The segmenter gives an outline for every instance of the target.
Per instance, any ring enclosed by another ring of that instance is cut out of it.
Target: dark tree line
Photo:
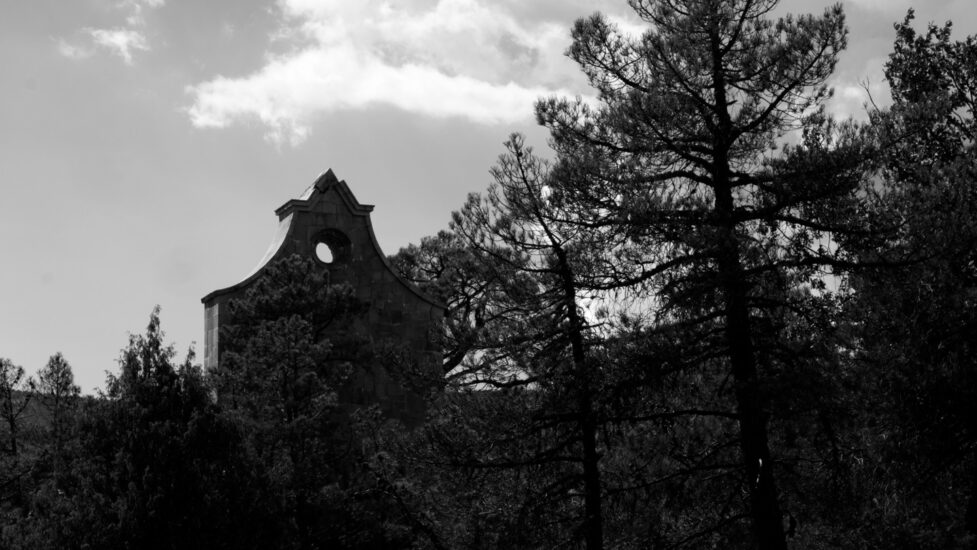
[[[237,323],[224,327],[222,337],[227,349],[221,368],[207,373],[194,363],[192,350],[183,361],[177,361],[175,349],[165,343],[157,307],[144,334],[132,336],[121,353],[117,372],[108,376],[105,391],[96,396],[81,396],[67,361],[57,353],[39,373],[37,383],[25,377],[23,369],[3,359],[0,381],[0,408],[5,424],[0,485],[0,548],[138,548],[142,549],[229,548],[405,548],[412,532],[402,507],[390,498],[372,473],[361,441],[377,420],[372,410],[351,411],[340,408],[336,396],[359,352],[342,338],[322,338],[328,326],[360,311],[348,287],[329,285],[311,258],[291,257],[269,267],[245,297],[230,304]]]
[[[495,528],[519,533],[524,547],[702,548],[873,547],[968,548],[977,543],[973,406],[974,156],[974,38],[953,42],[949,25],[915,33],[911,13],[896,28],[895,48],[885,69],[895,103],[889,108],[870,107],[870,122],[835,121],[826,113],[827,83],[848,34],[839,5],[820,15],[769,19],[776,1],[630,1],[649,29],[641,36],[625,36],[600,14],[577,21],[568,55],[579,64],[597,92],[597,102],[550,97],[537,103],[537,120],[549,129],[552,160],[543,162],[515,135],[492,173],[495,181],[485,196],[473,196],[453,218],[451,229],[402,251],[395,260],[406,275],[453,305],[446,344],[467,359],[448,364],[448,390],[424,432],[403,443],[402,459],[444,486],[483,484],[443,506],[433,525],[449,523],[455,547],[477,547],[479,520],[456,512],[492,507]],[[483,496],[500,490],[532,496],[507,508]],[[575,313],[538,301],[548,296]]]
[[[430,391],[427,423],[408,431],[370,409],[343,405],[342,389],[349,372],[378,353],[341,328],[364,310],[348,287],[330,285],[311,259],[292,257],[272,267],[233,308],[220,370],[203,373],[190,356],[178,363],[153,313],[145,335],[131,337],[102,396],[81,397],[65,358],[55,355],[34,381],[8,360],[0,362],[0,546],[15,548],[907,548],[977,548],[977,321],[977,167],[974,157],[977,41],[952,39],[950,24],[915,31],[912,12],[900,23],[885,73],[894,99],[889,107],[868,106],[868,122],[836,121],[826,111],[829,78],[848,35],[840,5],[821,14],[770,18],[777,0],[630,0],[648,30],[628,37],[599,13],[576,22],[568,52],[595,89],[596,101],[546,97],[536,104],[537,120],[550,130],[550,153],[541,157],[516,134],[506,144],[486,193],[469,197],[444,231],[400,251],[390,262],[406,277],[449,306],[442,337],[444,378]]]

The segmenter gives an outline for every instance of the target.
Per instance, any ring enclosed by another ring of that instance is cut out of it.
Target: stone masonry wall
[[[333,260],[327,263],[317,259],[333,283],[349,283],[355,290],[356,296],[367,305],[367,312],[345,329],[366,340],[377,358],[369,364],[359,365],[340,395],[341,401],[357,405],[378,403],[386,414],[414,425],[423,418],[425,408],[421,392],[406,386],[402,368],[429,373],[432,379],[440,375],[441,353],[435,338],[446,308],[399,277],[390,266],[375,240],[370,219],[371,206],[359,204],[345,183],[337,180],[332,171],[328,171],[299,199],[289,201],[277,210],[281,226],[275,241],[258,268],[241,283],[211,293],[202,300],[205,306],[205,332],[204,363],[207,368],[217,367],[221,349],[219,337],[221,323],[226,322],[227,302],[242,295],[265,266],[278,259],[294,254],[307,255],[316,258],[316,246],[323,244],[329,247]]]

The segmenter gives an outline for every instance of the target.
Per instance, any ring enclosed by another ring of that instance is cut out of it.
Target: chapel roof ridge
[[[319,197],[334,188],[340,198],[355,215],[367,215],[374,209],[374,205],[360,203],[353,194],[345,180],[340,180],[330,168],[318,176],[299,198],[289,200],[275,211],[281,220],[296,210],[307,210],[320,201]]]
[[[325,190],[328,186],[339,183],[339,180],[331,168],[328,168],[325,172],[321,173],[316,179],[313,185],[320,192]]]

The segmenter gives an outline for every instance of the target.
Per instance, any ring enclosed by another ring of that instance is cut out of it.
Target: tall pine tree
[[[600,13],[576,22],[569,54],[580,66],[599,95],[595,105],[579,99],[549,98],[537,104],[537,119],[550,129],[559,162],[554,173],[552,201],[576,207],[581,222],[626,236],[617,254],[621,275],[607,285],[638,285],[663,308],[658,323],[684,323],[712,336],[713,356],[722,361],[730,378],[740,451],[740,484],[755,543],[761,550],[786,548],[784,512],[776,480],[779,458],[771,449],[770,425],[779,373],[787,371],[797,349],[782,353],[786,311],[802,311],[797,302],[810,303],[810,287],[824,283],[823,268],[847,266],[835,235],[859,231],[857,223],[838,214],[855,210],[853,196],[862,183],[859,163],[864,153],[858,134],[851,126],[835,124],[824,115],[824,102],[831,96],[826,84],[848,35],[840,5],[819,16],[768,18],[777,0],[631,0],[630,5],[649,26],[641,36],[625,36]]]

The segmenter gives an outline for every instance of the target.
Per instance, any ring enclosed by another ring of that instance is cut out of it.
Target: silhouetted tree
[[[25,498],[24,489],[24,481],[30,469],[30,461],[24,458],[22,445],[24,415],[33,399],[34,382],[32,378],[26,376],[23,367],[14,364],[8,359],[0,357],[0,425],[3,429],[2,447],[0,447],[0,465],[3,472],[0,476],[0,505],[10,502],[17,506],[23,504]]]
[[[777,405],[791,406],[791,399],[774,399],[781,373],[790,372],[791,353],[777,354],[786,326],[784,315],[800,301],[811,304],[805,287],[823,280],[822,268],[847,266],[833,234],[858,230],[860,220],[838,217],[838,210],[855,211],[856,192],[864,189],[859,162],[864,156],[862,141],[852,127],[832,123],[823,113],[824,102],[830,95],[826,82],[848,35],[840,5],[821,15],[767,19],[777,0],[634,0],[629,3],[649,27],[641,36],[625,36],[600,14],[576,22],[568,55],[577,61],[599,95],[595,106],[581,100],[550,98],[537,104],[537,119],[549,128],[559,161],[554,171],[551,201],[576,207],[582,223],[623,233],[627,238],[619,256],[620,276],[608,285],[643,284],[648,298],[661,304],[658,323],[682,323],[711,341],[713,357],[726,368],[732,384],[715,386],[716,392],[730,391],[734,404],[740,455],[740,487],[756,544],[763,549],[786,548],[783,503],[774,477],[784,458],[771,451],[770,421]],[[798,145],[784,145],[792,131],[803,137]],[[804,348],[800,340],[785,347]]]
[[[240,299],[230,301],[229,321],[222,329],[221,340],[224,347],[218,368],[213,372],[220,404],[246,426],[249,446],[264,475],[273,517],[280,525],[278,548],[395,548],[407,544],[398,525],[396,506],[386,502],[365,462],[360,435],[356,430],[356,417],[367,413],[339,403],[349,375],[371,355],[366,343],[350,329],[364,308],[349,285],[330,284],[328,272],[310,258],[293,255],[268,266]]]
[[[72,438],[76,420],[74,416],[80,401],[80,387],[75,384],[71,366],[59,352],[49,358],[48,362],[38,373],[37,396],[48,413],[48,449],[54,480],[59,480],[64,473],[66,457],[66,446]]]
[[[48,545],[57,548],[91,547],[110,548],[261,548],[260,513],[253,498],[250,468],[244,460],[238,429],[219,414],[191,351],[183,363],[175,364],[173,347],[164,344],[158,306],[152,313],[145,335],[131,335],[128,347],[122,350],[118,374],[109,374],[105,397],[89,401],[79,410],[78,451],[56,492],[37,501],[38,516],[50,522]],[[55,362],[54,369],[47,369],[45,378],[71,393],[65,366]],[[60,371],[60,377],[48,376]]]
[[[880,249],[913,258],[908,266],[862,272],[852,279],[853,297],[849,309],[859,341],[856,367],[863,373],[861,391],[871,396],[873,407],[864,413],[869,427],[864,442],[876,467],[864,469],[867,488],[883,506],[866,505],[874,519],[863,527],[872,544],[885,546],[913,536],[923,548],[970,547],[977,541],[977,407],[977,363],[974,359],[977,327],[974,305],[977,298],[977,194],[974,140],[977,135],[977,39],[972,36],[958,42],[951,39],[951,25],[929,25],[924,34],[914,31],[912,10],[896,28],[896,40],[885,69],[894,102],[890,108],[873,112],[873,122],[885,147],[880,150],[879,164],[885,201],[878,217],[898,221],[898,231],[874,247],[862,248],[862,255],[876,255]]]

